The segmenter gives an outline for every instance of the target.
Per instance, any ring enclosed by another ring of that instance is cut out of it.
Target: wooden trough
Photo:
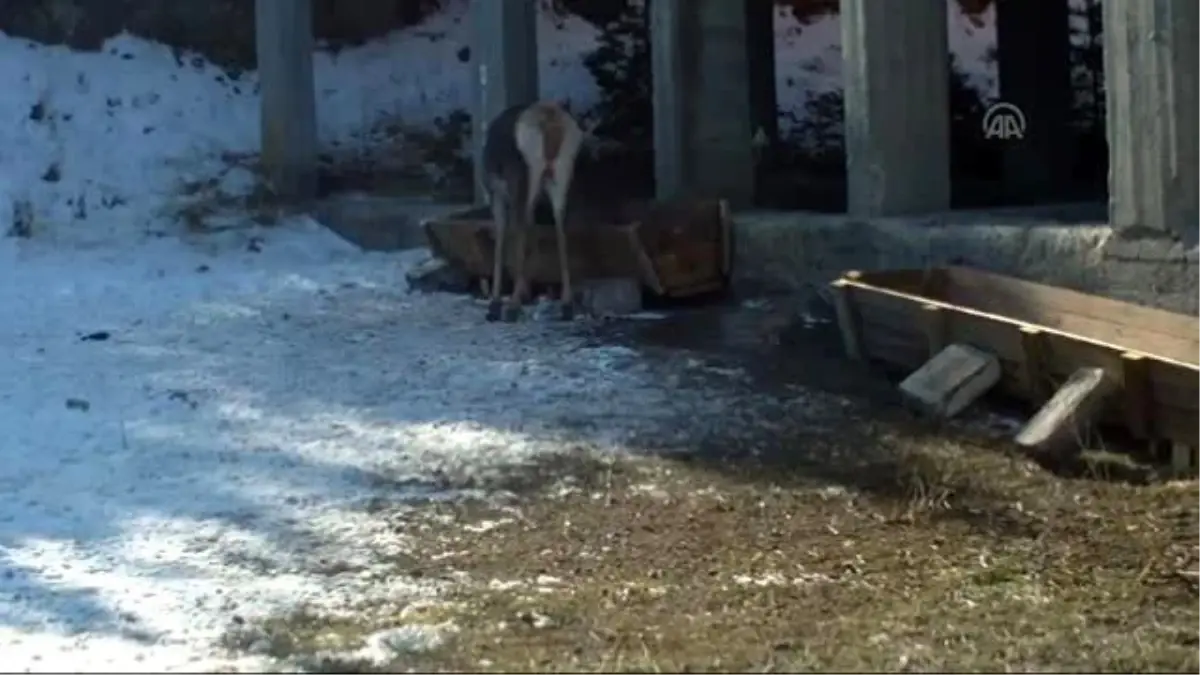
[[[850,358],[879,361],[905,369],[918,369],[900,387],[910,399],[921,399],[948,415],[994,387],[1040,407],[1017,437],[1018,444],[1043,450],[1067,448],[1087,424],[1123,426],[1138,440],[1172,443],[1172,462],[1177,470],[1195,471],[1200,391],[1200,329],[1196,318],[967,268],[849,272],[833,284],[844,347]]]
[[[594,213],[567,228],[572,279],[633,278],[658,296],[680,298],[724,289],[729,283],[732,264],[732,231],[728,207],[723,200],[682,200],[678,201],[614,206],[606,215]],[[424,227],[433,253],[477,278],[491,280],[494,244],[490,210],[482,206],[425,222]],[[555,232],[552,224],[541,219],[528,236],[529,251],[526,266],[532,284],[556,285],[560,283]],[[512,274],[515,246],[505,247],[505,273]]]

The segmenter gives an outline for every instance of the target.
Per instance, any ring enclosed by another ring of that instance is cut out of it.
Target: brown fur
[[[495,230],[493,260],[493,278],[488,313],[488,320],[515,320],[528,295],[529,285],[525,267],[527,232],[533,227],[534,209],[539,198],[545,195],[551,203],[556,234],[562,291],[560,297],[562,316],[568,318],[573,315],[574,295],[571,282],[567,236],[564,228],[567,200],[583,132],[568,112],[551,101],[507,108],[488,125],[483,151],[483,156]],[[516,250],[513,273],[514,285],[507,305],[500,298],[501,281],[504,270],[506,232],[511,229]]]
[[[553,105],[543,102],[539,102],[532,105],[528,111],[534,115],[535,122],[542,132],[543,138],[543,154],[546,164],[545,177],[553,179],[553,164],[558,157],[566,131],[561,114],[561,110]]]

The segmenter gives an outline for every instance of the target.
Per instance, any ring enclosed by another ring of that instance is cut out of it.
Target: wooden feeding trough
[[[1200,329],[1196,318],[967,268],[951,268],[848,273],[833,283],[844,347],[851,359],[876,360],[906,369],[917,369],[900,387],[909,399],[948,416],[994,387],[1040,407],[1016,438],[1019,444],[1043,450],[1072,446],[1082,423],[1124,426],[1136,439],[1171,442],[1173,463],[1180,470],[1194,471],[1200,391]]]
[[[728,207],[723,200],[681,201],[620,205],[605,214],[592,213],[567,227],[571,268],[574,280],[617,278],[633,278],[658,296],[680,298],[720,290],[729,284],[732,262],[732,232]],[[433,253],[478,279],[491,279],[494,243],[490,209],[481,206],[425,222],[424,227]],[[527,271],[532,284],[556,285],[560,283],[555,231],[551,223],[541,219],[528,235]],[[505,275],[512,272],[516,246],[505,246]]]

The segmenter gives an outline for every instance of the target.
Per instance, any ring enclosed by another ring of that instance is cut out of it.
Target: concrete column
[[[774,26],[775,0],[745,0],[746,18],[746,39],[748,50],[748,72],[751,104],[752,136],[761,130],[768,146],[760,149],[755,168],[755,188],[762,189],[764,171],[769,170],[768,158],[778,139],[779,118],[777,101]]]
[[[472,138],[475,161],[475,201],[482,204],[487,198],[482,188],[482,149],[488,123],[504,110],[514,105],[534,102],[539,95],[537,36],[537,0],[470,0],[470,12],[473,32],[472,63],[475,80],[472,121]]]
[[[1170,235],[1192,246],[1198,241],[1198,145],[1197,122],[1199,115],[1197,84],[1198,20],[1200,13],[1196,0],[1140,0],[1136,2],[1108,0],[1102,4],[1109,160],[1109,216],[1112,226],[1125,236]]]
[[[255,6],[256,49],[261,101],[261,159],[272,188],[279,196],[289,199],[305,199],[315,196],[317,183],[317,146],[316,102],[312,54],[314,50],[312,0],[257,0]]]
[[[859,217],[901,215],[948,210],[950,203],[949,105],[949,66],[946,0],[906,0],[900,12],[897,3],[878,0],[840,0],[842,36],[848,212]]]
[[[1061,196],[1070,178],[1072,145],[1067,142],[1072,101],[1072,88],[1069,57],[1069,9],[1067,0],[1005,0],[997,5],[997,32],[1000,99],[1017,106],[1024,115],[1027,124],[1024,138],[993,141],[1006,144],[1004,159],[1004,179],[1009,197],[1018,202],[1045,200]]]
[[[738,207],[752,204],[754,196],[754,165],[751,142],[753,135],[745,0],[654,0],[650,3],[656,182],[656,192],[661,199],[682,196],[725,198]]]

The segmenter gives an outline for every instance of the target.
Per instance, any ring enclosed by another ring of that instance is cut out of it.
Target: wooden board
[[[892,270],[868,273],[850,272],[833,283],[847,353],[913,370],[946,345],[955,341],[985,350],[998,357],[1002,373],[998,389],[1041,406],[1080,368],[1099,368],[1121,385],[1121,395],[1112,398],[1100,415],[1103,424],[1122,424],[1137,438],[1171,441],[1194,447],[1198,444],[1200,384],[1200,325],[1196,318],[963,267],[922,270]]]
[[[725,288],[731,279],[733,236],[728,207],[721,200],[681,200],[669,202],[635,203],[613,206],[607,214],[591,214],[588,221],[567,226],[571,272],[579,279],[636,278],[650,291],[660,296],[683,297]],[[488,208],[476,208],[425,222],[424,227],[433,252],[473,276],[487,279],[492,275],[493,231]],[[555,229],[542,220],[529,235],[529,254],[526,263],[531,282],[538,284],[559,284],[560,280]],[[512,272],[515,246],[506,246],[505,270]]]

